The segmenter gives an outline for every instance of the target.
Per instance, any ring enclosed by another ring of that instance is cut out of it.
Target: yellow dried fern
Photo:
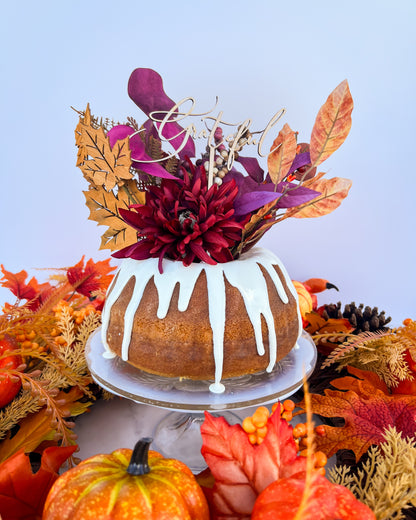
[[[351,335],[350,338],[332,352],[323,363],[322,368],[326,368],[332,364],[337,362],[339,370],[349,365],[364,370],[368,370],[376,373],[390,388],[396,386],[398,382],[407,379],[413,379],[405,359],[405,352],[415,346],[411,339],[406,335],[402,333],[400,329],[387,331],[366,332],[355,335]]]
[[[23,420],[45,408],[50,417],[50,432],[58,437],[64,445],[72,443],[74,434],[71,430],[73,424],[66,419],[67,407],[66,400],[74,397],[61,394],[62,389],[72,388],[71,393],[77,388],[76,400],[85,395],[94,400],[94,395],[88,387],[93,381],[89,372],[85,358],[85,347],[90,335],[100,325],[100,314],[93,312],[87,315],[78,327],[76,326],[70,307],[63,306],[59,319],[54,319],[54,324],[57,328],[64,344],[53,343],[55,339],[46,334],[49,350],[45,352],[34,349],[17,349],[6,354],[30,358],[34,368],[26,372],[26,364],[16,370],[5,368],[4,373],[14,378],[22,379],[23,392],[0,412],[0,439],[4,439],[9,431]],[[70,408],[70,415],[77,415],[77,405],[75,401]],[[81,405],[83,411],[92,402],[88,402]]]
[[[389,427],[384,434],[385,441],[377,447],[373,446],[368,452],[369,458],[358,470],[356,474],[351,474],[348,466],[336,466],[329,471],[329,478],[333,483],[342,485],[350,489],[358,499],[368,505],[376,515],[377,520],[397,520],[405,518],[403,510],[416,506],[416,443],[412,440],[402,438],[400,433],[393,427]]]

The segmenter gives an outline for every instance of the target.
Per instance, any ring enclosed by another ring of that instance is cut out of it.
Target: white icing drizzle
[[[226,300],[225,293],[225,279],[239,291],[244,301],[248,316],[253,326],[258,354],[263,356],[265,352],[262,336],[261,317],[263,316],[267,324],[269,335],[269,364],[266,371],[271,371],[275,365],[277,348],[274,320],[269,301],[266,281],[259,266],[263,267],[270,276],[283,303],[288,303],[289,299],[284,289],[283,284],[273,266],[277,265],[281,270],[287,286],[297,302],[297,293],[281,261],[270,251],[260,248],[254,248],[237,260],[212,266],[204,263],[194,263],[186,267],[179,261],[163,260],[163,275],[158,272],[158,258],[152,258],[140,261],[125,258],[120,267],[117,277],[112,285],[102,313],[102,340],[105,348],[104,357],[109,358],[115,357],[107,342],[107,332],[112,307],[131,278],[135,279],[133,293],[124,315],[124,331],[121,356],[127,362],[135,313],[141,301],[145,289],[152,276],[158,293],[158,303],[157,318],[162,319],[167,315],[175,286],[179,284],[178,310],[183,312],[187,309],[197,280],[203,269],[206,273],[207,285],[209,319],[213,334],[213,353],[215,364],[215,381],[210,387],[210,392],[221,393],[225,390],[221,382],[223,363],[223,348],[225,325]],[[302,323],[298,307],[299,337],[302,331]]]

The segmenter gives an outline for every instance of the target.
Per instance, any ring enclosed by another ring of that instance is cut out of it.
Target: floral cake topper
[[[84,192],[91,219],[108,227],[102,237],[101,248],[110,248],[116,258],[130,257],[134,259],[159,258],[159,269],[162,273],[162,258],[180,260],[185,265],[201,261],[212,264],[234,260],[249,249],[275,224],[290,217],[302,218],[323,216],[335,210],[347,195],[351,185],[351,180],[341,178],[323,179],[324,174],[316,168],[341,146],[350,131],[353,103],[347,81],[343,81],[329,96],[319,111],[312,130],[310,143],[298,142],[298,134],[286,122],[278,133],[274,128],[286,111],[282,109],[274,115],[262,131],[253,130],[251,118],[236,124],[228,122],[217,108],[197,114],[194,99],[189,96],[176,103],[166,95],[160,75],[151,69],[138,68],[132,72],[128,85],[129,96],[148,118],[140,125],[130,116],[124,124],[92,117],[89,107],[82,113],[75,132],[78,149],[77,163],[89,183],[89,190]],[[266,157],[267,169],[263,169],[256,157],[246,156],[241,150],[257,145],[256,156]],[[270,133],[277,134],[268,153],[263,152],[265,137]],[[206,150],[196,159],[196,142],[206,139]],[[202,129],[196,128],[198,122],[203,124]]]

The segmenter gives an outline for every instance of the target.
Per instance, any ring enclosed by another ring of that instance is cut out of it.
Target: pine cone
[[[355,328],[353,332],[355,334],[362,332],[374,331],[385,328],[387,324],[391,321],[391,317],[386,318],[385,311],[379,312],[377,307],[372,308],[363,304],[361,304],[357,307],[355,303],[346,304],[343,311],[341,309],[341,301],[336,304],[328,304],[324,306],[323,315],[324,319],[335,318],[346,318]]]

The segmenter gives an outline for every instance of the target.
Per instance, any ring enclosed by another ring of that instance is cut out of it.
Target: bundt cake
[[[297,294],[283,265],[272,252],[260,248],[254,248],[236,260],[215,265],[194,263],[186,267],[181,262],[163,259],[163,273],[158,272],[158,258],[142,260],[124,259],[108,293],[102,317],[102,337],[107,357],[119,356],[125,361],[144,371],[167,377],[176,377],[215,381],[209,388],[214,392],[223,392],[222,379],[273,369],[277,361],[285,357],[294,346],[301,332],[301,322],[297,301]]]

